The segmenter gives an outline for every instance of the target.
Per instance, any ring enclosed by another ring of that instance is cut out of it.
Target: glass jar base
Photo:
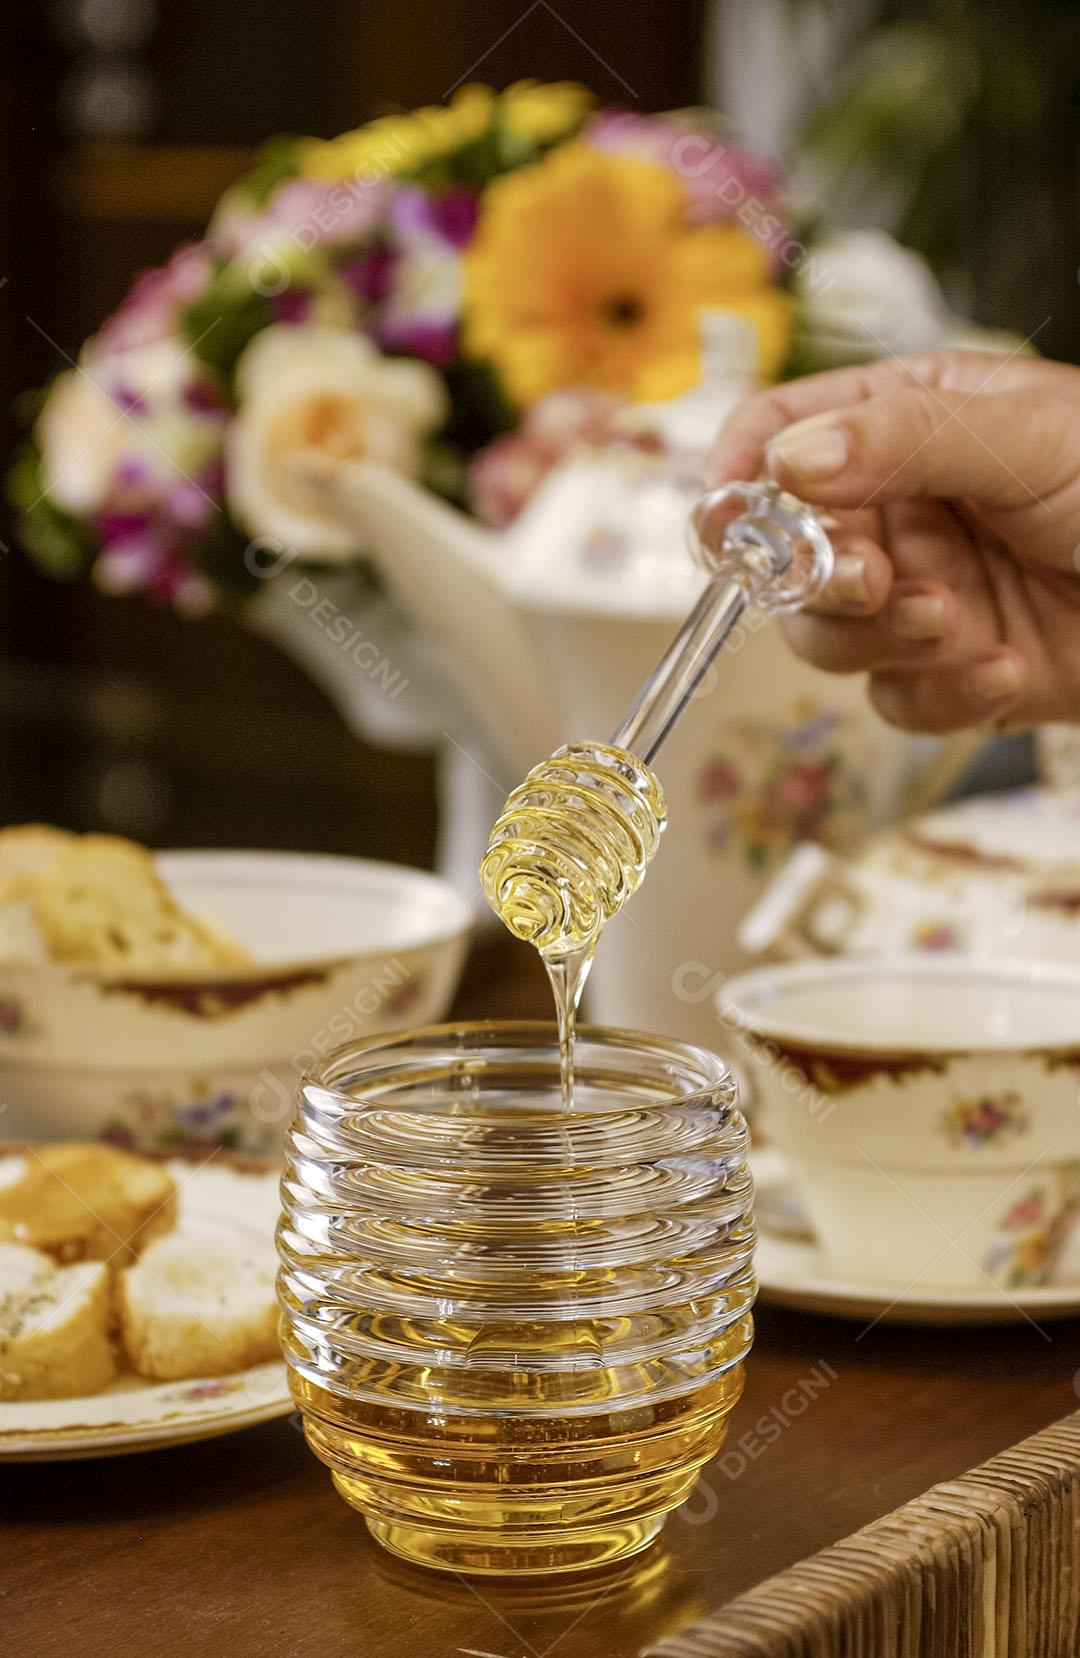
[[[559,1574],[586,1570],[624,1560],[644,1550],[660,1533],[667,1514],[617,1524],[613,1523],[547,1542],[538,1539],[530,1543],[501,1539],[493,1532],[464,1535],[399,1521],[388,1521],[366,1516],[364,1520],[372,1536],[391,1553],[423,1567],[466,1575],[511,1576]]]

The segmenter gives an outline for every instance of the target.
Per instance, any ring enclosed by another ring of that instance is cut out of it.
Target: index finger
[[[709,457],[706,477],[710,485],[757,477],[762,468],[765,446],[784,427],[812,415],[849,406],[883,393],[910,386],[975,393],[992,379],[996,388],[1014,378],[1016,364],[998,354],[952,350],[908,358],[884,358],[870,363],[828,371],[767,388],[738,405],[724,421]],[[1032,360],[1023,358],[1024,371],[1030,375]]]

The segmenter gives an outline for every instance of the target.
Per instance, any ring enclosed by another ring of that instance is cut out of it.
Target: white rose
[[[814,368],[868,360],[891,354],[904,355],[937,348],[955,324],[929,264],[919,255],[903,247],[882,231],[839,233],[816,244],[796,274],[795,289],[799,309],[801,342],[807,358]]]
[[[73,369],[59,376],[53,385],[36,423],[35,436],[41,455],[41,477],[45,493],[61,507],[78,517],[87,517],[102,508],[125,444],[124,420],[111,400],[88,375]]]
[[[330,327],[274,325],[259,333],[243,352],[237,367],[238,410],[226,439],[226,490],[232,514],[251,535],[277,541],[307,557],[345,559],[357,553],[356,530],[336,514],[317,482],[347,463],[366,458],[407,474],[416,472],[422,438],[446,418],[446,392],[440,377],[425,363],[387,359],[360,333]]]
[[[59,505],[79,518],[91,516],[105,506],[120,460],[137,459],[147,474],[166,484],[196,469],[205,459],[214,437],[204,418],[183,407],[183,393],[193,374],[189,350],[180,339],[165,339],[120,352],[98,353],[92,340],[84,350],[77,368],[60,375],[54,384],[36,422],[35,436],[41,452],[42,480],[46,493]]]
[[[379,325],[391,331],[430,319],[441,322],[460,315],[463,290],[462,260],[455,251],[433,237],[424,237],[408,246],[408,251],[395,270],[393,290],[382,311]]]

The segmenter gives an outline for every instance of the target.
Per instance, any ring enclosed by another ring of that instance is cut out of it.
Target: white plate
[[[839,1278],[830,1269],[815,1238],[807,1231],[800,1231],[798,1199],[791,1189],[785,1159],[777,1148],[765,1147],[753,1152],[751,1162],[758,1193],[756,1202],[759,1230],[755,1253],[759,1299],[765,1303],[870,1323],[884,1322],[953,1325],[985,1325],[1054,1320],[1080,1315],[1080,1262],[1076,1256],[1080,1240],[1074,1240],[1071,1256],[1059,1263],[1057,1283],[1008,1290],[987,1281],[983,1290],[928,1291],[915,1284],[903,1289]]]
[[[118,1454],[210,1438],[286,1414],[292,1409],[284,1364],[277,1359],[229,1376],[156,1383],[125,1375],[98,1394],[73,1398],[0,1404],[0,1460],[64,1460]],[[194,1236],[259,1233],[271,1249],[278,1208],[278,1171],[243,1172],[229,1165],[228,1153],[219,1153],[200,1165],[177,1160],[168,1164],[179,1188],[178,1231]]]

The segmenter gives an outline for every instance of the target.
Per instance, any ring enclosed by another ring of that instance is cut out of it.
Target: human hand
[[[944,732],[987,723],[1014,729],[1046,721],[1080,721],[1080,368],[1034,359],[952,351],[829,372],[764,390],[744,402],[725,422],[711,454],[710,482],[755,478],[763,469],[784,487],[830,513],[838,564],[833,579],[811,607],[782,621],[796,653],[828,672],[868,672],[870,698],[884,718],[909,731]]]

